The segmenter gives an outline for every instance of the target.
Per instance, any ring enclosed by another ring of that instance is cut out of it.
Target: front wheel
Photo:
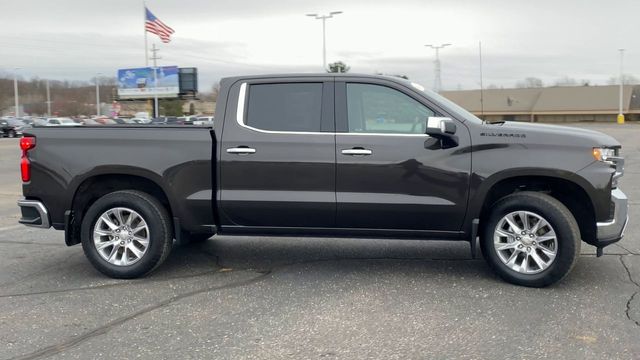
[[[10,138],[15,138],[16,136],[16,132],[13,130],[11,130],[9,131],[7,136]]]
[[[534,192],[520,192],[501,199],[492,207],[490,215],[483,229],[481,240],[481,247],[484,257],[495,272],[507,281],[519,285],[535,287],[544,287],[559,281],[569,273],[579,256],[581,241],[579,227],[573,215],[560,201],[546,194]]]
[[[166,258],[171,250],[173,235],[170,218],[165,208],[151,195],[138,191],[127,190],[114,192],[103,196],[90,206],[83,218],[81,227],[82,245],[85,254],[94,267],[105,275],[115,278],[134,278],[142,276],[150,272],[160,265]]]

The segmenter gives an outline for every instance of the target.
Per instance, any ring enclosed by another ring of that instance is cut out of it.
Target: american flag
[[[171,28],[165,24],[156,17],[145,7],[146,12],[146,16],[145,27],[146,31],[158,35],[163,43],[170,43],[170,37],[175,31]]]

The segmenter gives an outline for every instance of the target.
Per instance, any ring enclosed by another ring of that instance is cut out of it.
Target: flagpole
[[[143,27],[145,42],[145,66],[148,67],[149,65],[148,47],[148,43],[146,27],[146,3],[147,2],[143,1]]]

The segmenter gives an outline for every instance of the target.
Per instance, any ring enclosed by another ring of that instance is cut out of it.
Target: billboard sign
[[[132,98],[149,98],[157,95],[164,98],[171,97],[177,97],[179,90],[179,78],[177,66],[165,66],[157,68],[157,87],[155,87],[154,76],[154,69],[151,67],[124,69],[118,70],[118,96],[123,99]]]

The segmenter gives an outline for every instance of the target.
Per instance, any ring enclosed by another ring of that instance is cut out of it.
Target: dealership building
[[[444,91],[441,94],[476,115],[490,121],[504,120],[511,121],[544,122],[573,122],[590,121],[615,122],[619,109],[619,85],[609,86],[580,86],[504,89],[487,89],[482,91],[478,90]],[[623,113],[627,120],[640,120],[640,86],[626,85],[623,89]]]

